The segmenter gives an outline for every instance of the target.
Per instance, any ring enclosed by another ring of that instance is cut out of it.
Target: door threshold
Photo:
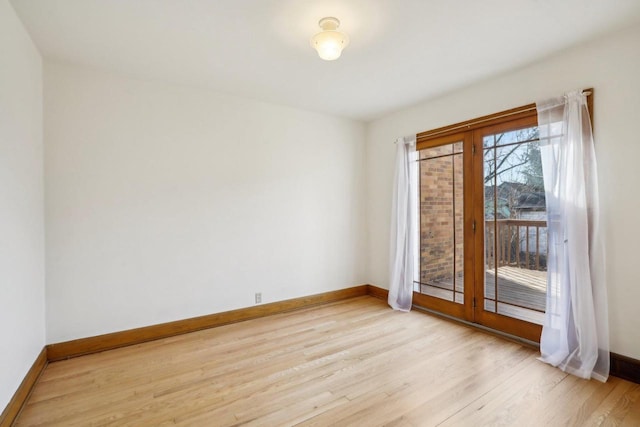
[[[489,333],[529,347],[539,351],[540,347],[539,343],[494,329],[483,325],[458,318],[454,316],[448,315],[431,309],[416,305],[412,305],[412,308],[441,318],[459,323],[463,325]]]

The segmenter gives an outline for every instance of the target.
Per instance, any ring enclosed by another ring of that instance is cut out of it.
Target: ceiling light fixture
[[[347,35],[337,30],[341,22],[336,17],[325,17],[320,20],[318,24],[322,29],[322,31],[314,35],[311,39],[311,46],[317,50],[319,57],[325,60],[331,61],[339,58],[343,49],[349,44],[349,39]]]

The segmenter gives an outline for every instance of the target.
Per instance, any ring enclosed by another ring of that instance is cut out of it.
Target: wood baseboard
[[[368,293],[368,285],[361,285],[355,287],[277,302],[208,315],[118,332],[47,345],[47,357],[49,361],[55,361],[141,343],[223,325],[285,312],[307,307],[369,294]]]
[[[374,297],[384,300],[388,300],[388,290],[372,285],[368,284],[367,287],[367,294]]]
[[[7,427],[11,426],[19,414],[23,406],[30,394],[36,382],[44,370],[48,362],[47,357],[46,346],[39,354],[18,388],[4,410],[0,415],[0,427]]]
[[[614,353],[610,353],[610,375],[612,375],[629,381],[640,384],[640,360]]]

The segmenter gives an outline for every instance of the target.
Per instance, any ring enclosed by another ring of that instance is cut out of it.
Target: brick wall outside
[[[422,283],[432,283],[449,287],[452,283],[454,264],[454,257],[457,277],[456,289],[462,290],[463,260],[463,157],[461,153],[456,155],[424,160],[420,162],[420,238],[421,242],[420,267],[420,279]],[[436,155],[431,148],[430,156]],[[451,153],[450,145],[446,146]]]

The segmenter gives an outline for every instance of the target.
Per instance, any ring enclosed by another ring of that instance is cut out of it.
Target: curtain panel
[[[395,175],[392,200],[390,246],[390,275],[388,303],[394,310],[411,311],[415,270],[417,266],[417,235],[418,231],[417,218],[417,187],[418,183],[416,159],[416,136],[398,138],[396,146]]]
[[[548,216],[548,280],[546,313],[541,339],[541,360],[576,376],[606,381],[609,374],[609,336],[604,251],[599,219],[599,204],[596,160],[590,119],[585,95],[580,91],[569,93],[565,96],[537,103],[541,155]]]

